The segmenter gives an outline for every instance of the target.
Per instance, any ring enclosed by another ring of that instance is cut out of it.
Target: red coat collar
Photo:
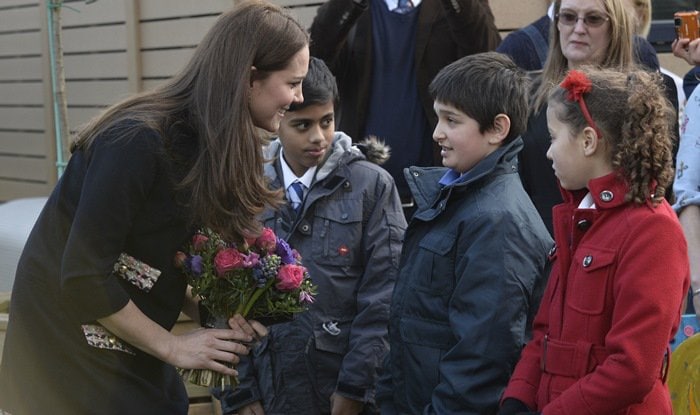
[[[562,194],[565,203],[572,203],[578,205],[588,192],[589,190],[595,202],[596,208],[601,209],[613,208],[625,204],[626,196],[629,191],[629,187],[624,179],[615,172],[606,175],[596,178],[589,181],[587,189],[583,189],[572,191],[566,190],[560,187]]]

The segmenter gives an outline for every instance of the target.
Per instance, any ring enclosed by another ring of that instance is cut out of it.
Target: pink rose
[[[197,233],[193,236],[192,240],[192,244],[195,251],[196,252],[201,252],[205,247],[208,240],[208,237],[202,234]]]
[[[244,241],[246,246],[254,246],[257,238],[247,235],[245,236],[244,237]]]
[[[260,236],[256,239],[255,244],[257,247],[268,252],[274,252],[276,248],[277,242],[277,238],[272,229],[265,227]]]
[[[306,269],[302,266],[290,264],[286,265],[283,265],[278,272],[276,288],[281,291],[292,291],[299,288],[303,280]]]
[[[219,251],[214,258],[214,262],[217,274],[219,277],[223,277],[225,273],[237,269],[244,268],[244,256],[237,250],[233,248],[227,248]]]

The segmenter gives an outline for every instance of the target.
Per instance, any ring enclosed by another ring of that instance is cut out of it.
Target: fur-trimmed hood
[[[352,143],[351,139],[346,133],[336,131],[334,137],[333,142],[331,146],[331,150],[325,161],[319,165],[319,169],[316,175],[316,180],[321,180],[326,177],[341,164],[347,164],[359,159],[368,161],[378,165],[385,163],[390,158],[390,147],[374,136],[370,136],[357,143]],[[266,160],[270,163],[279,156],[282,145],[280,139],[276,138],[265,147],[263,152]]]

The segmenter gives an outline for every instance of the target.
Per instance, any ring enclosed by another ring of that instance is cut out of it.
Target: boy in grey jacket
[[[262,222],[300,252],[318,291],[315,302],[308,311],[295,316],[293,321],[271,326],[269,334],[238,367],[241,384],[236,390],[222,396],[223,413],[256,414],[327,414],[372,413],[377,369],[387,349],[387,329],[390,299],[397,271],[402,239],[406,224],[394,181],[388,173],[367,158],[386,159],[386,149],[376,141],[361,146],[369,156],[352,144],[350,137],[334,129],[334,117],[338,96],[334,78],[322,61],[312,58],[302,88],[305,98],[303,104],[293,104],[285,115],[278,132],[279,137],[267,146],[265,172],[272,188],[283,190],[289,203],[276,211],[271,209],[263,213]]]
[[[544,289],[548,265],[547,254],[553,243],[541,219],[523,188],[518,175],[517,155],[523,144],[519,134],[524,130],[527,117],[527,75],[505,55],[489,52],[465,57],[444,68],[433,81],[430,88],[438,123],[432,137],[439,144],[444,168],[410,168],[405,174],[418,207],[406,232],[399,274],[392,299],[389,330],[390,350],[377,390],[377,401],[383,414],[496,414],[498,402],[523,347],[530,337],[531,323]]]

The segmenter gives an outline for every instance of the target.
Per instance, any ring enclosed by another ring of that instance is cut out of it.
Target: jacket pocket
[[[400,330],[401,340],[406,343],[415,344],[440,349],[446,349],[451,348],[455,341],[449,324],[440,321],[424,320],[413,318],[402,318],[400,324]]]
[[[328,320],[317,324],[314,328],[314,337],[316,349],[322,351],[343,355],[348,351],[351,321],[340,321]]]
[[[445,232],[434,231],[427,234],[423,237],[419,243],[419,258],[413,262],[416,266],[414,274],[418,282],[419,288],[427,288],[429,292],[432,292],[440,296],[451,295],[454,287],[455,261],[452,254],[456,239],[455,235]]]
[[[358,265],[362,259],[359,244],[362,239],[363,229],[362,217],[363,211],[362,201],[358,199],[345,199],[343,200],[334,200],[330,203],[325,203],[316,207],[312,236],[313,242],[311,250],[314,260],[320,264],[339,266],[349,266]]]
[[[430,402],[433,390],[441,381],[440,365],[447,350],[451,348],[454,342],[450,327],[447,323],[438,321],[413,318],[402,318],[400,322],[400,331],[401,344],[398,348],[398,361],[400,376],[406,379],[420,379],[416,381],[403,382],[402,388],[405,392],[404,399],[408,407],[417,408],[425,406],[425,402]]]
[[[567,292],[569,299],[569,306],[573,309],[584,314],[595,315],[603,313],[608,292],[609,279],[614,272],[615,250],[610,250],[582,246],[577,249],[573,259],[571,278],[568,285]]]

